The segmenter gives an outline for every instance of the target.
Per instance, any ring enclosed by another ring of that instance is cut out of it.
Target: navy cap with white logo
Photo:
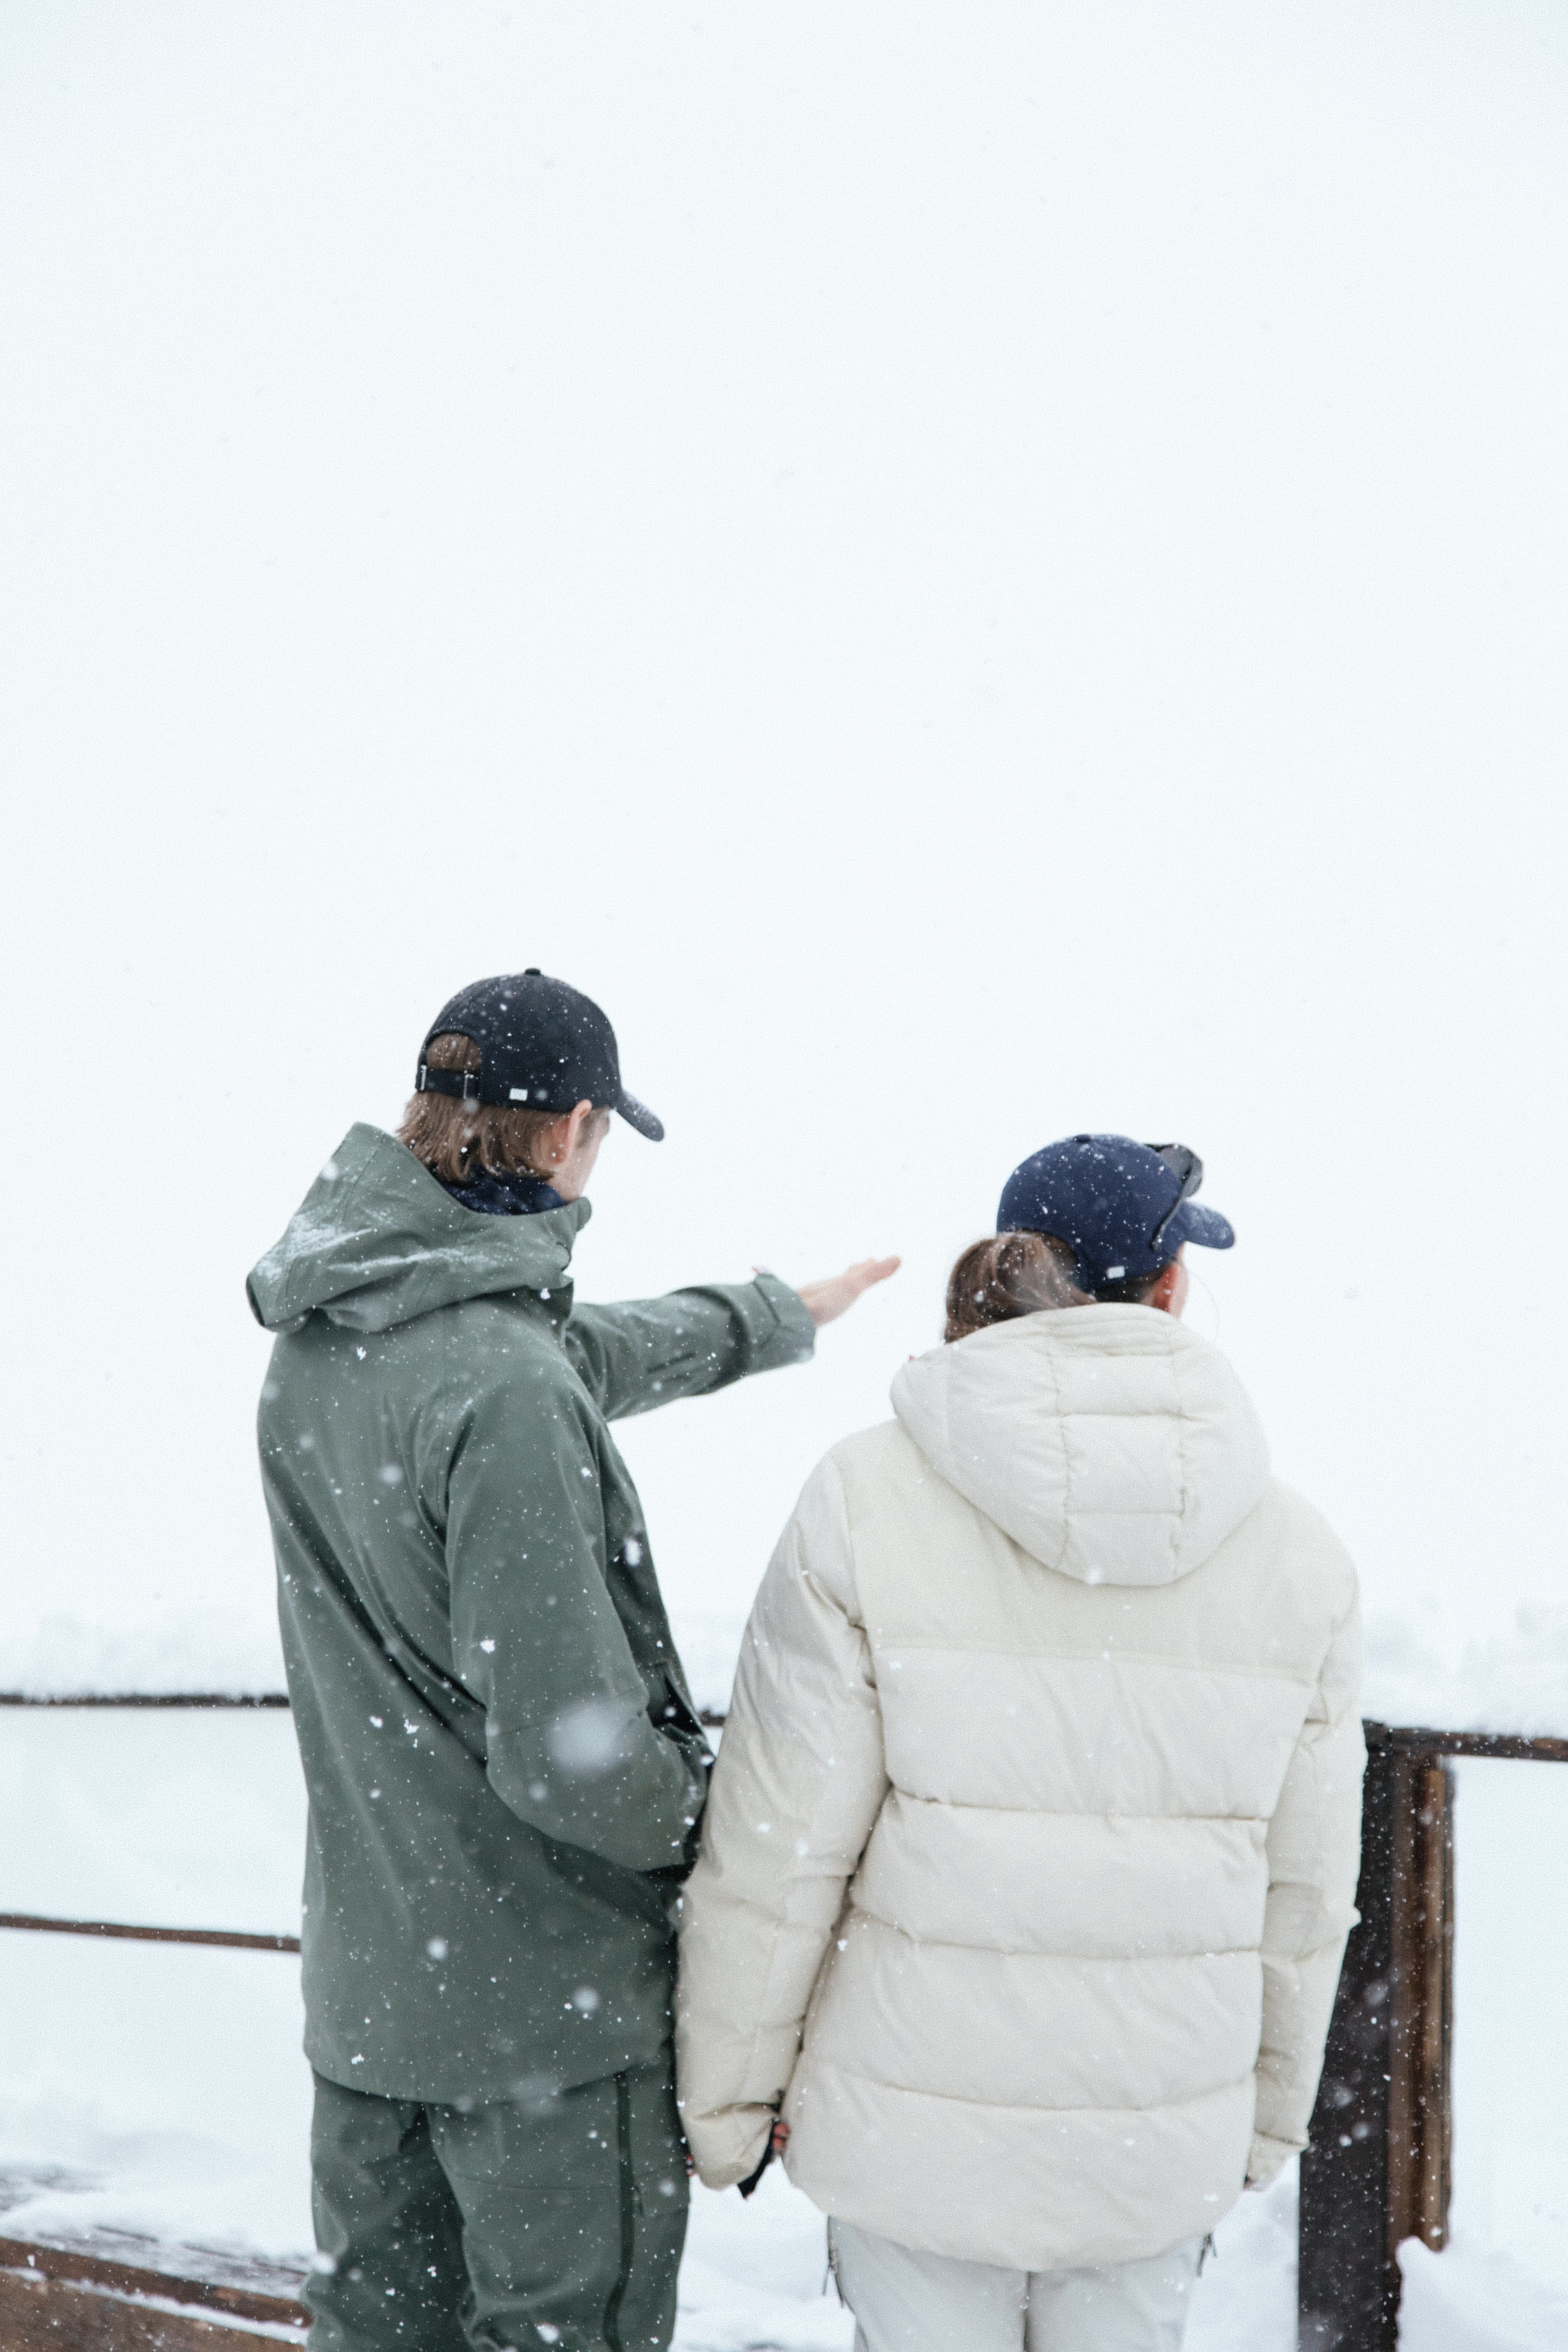
[[[657,1116],[622,1086],[616,1035],[608,1018],[592,1000],[563,982],[531,967],[521,973],[481,980],[461,990],[442,1009],[427,1033],[420,1055],[415,1090],[490,1105],[567,1113],[583,1100],[614,1109],[647,1139],[661,1140],[665,1130]],[[430,1069],[426,1057],[432,1039],[451,1032],[467,1036],[479,1050],[481,1066],[477,1074]]]
[[[1108,1282],[1154,1275],[1173,1260],[1184,1243],[1225,1250],[1234,1245],[1235,1233],[1227,1219],[1193,1199],[1203,1180],[1203,1162],[1189,1148],[1179,1144],[1148,1145],[1117,1134],[1081,1134],[1048,1145],[1019,1165],[1006,1181],[997,1213],[997,1231],[1048,1232],[1068,1244],[1078,1257],[1081,1286],[1092,1293]]]

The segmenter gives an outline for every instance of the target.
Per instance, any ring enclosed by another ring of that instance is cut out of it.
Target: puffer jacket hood
[[[271,1332],[297,1331],[313,1313],[352,1331],[382,1332],[440,1307],[478,1297],[524,1290],[569,1297],[567,1276],[575,1237],[592,1213],[585,1200],[527,1217],[481,1216],[459,1204],[405,1147],[382,1129],[358,1122],[324,1166],[279,1241],[261,1257],[247,1280],[247,1297],[258,1320]]]
[[[1257,1506],[1269,1479],[1267,1444],[1258,1416],[1227,1360],[1215,1347],[1167,1315],[1132,1305],[1098,1305],[1038,1312],[985,1329],[910,1361],[895,1378],[890,1396],[900,1422],[940,1475],[1037,1561],[1085,1583],[1150,1587],[1171,1583],[1205,1563]]]

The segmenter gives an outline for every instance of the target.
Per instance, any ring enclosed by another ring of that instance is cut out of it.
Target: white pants
[[[829,2221],[829,2242],[839,2291],[857,2321],[856,2352],[1181,2352],[1204,2241],[1194,2237],[1157,2256],[1116,2265],[1032,2273],[919,2252],[837,2220]]]

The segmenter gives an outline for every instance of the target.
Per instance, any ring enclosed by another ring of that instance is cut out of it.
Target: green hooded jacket
[[[772,1276],[612,1307],[574,1307],[568,1267],[586,1202],[532,1215],[487,1216],[465,1208],[392,1136],[355,1125],[247,1286],[257,1319],[278,1335],[259,1409],[260,1461],[278,1559],[282,1643],[310,1804],[303,1947],[307,2055],[317,2071],[357,2091],[443,2102],[537,2095],[654,2060],[670,2033],[674,1901],[694,1851],[710,1758],[669,1632],[636,1491],[606,1423],[810,1356],[815,1329],[798,1296]]]

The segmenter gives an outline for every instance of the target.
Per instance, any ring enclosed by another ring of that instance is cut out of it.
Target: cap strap
[[[479,1073],[436,1071],[422,1060],[417,1070],[415,1092],[437,1094],[467,1101],[479,1099],[480,1077]]]

